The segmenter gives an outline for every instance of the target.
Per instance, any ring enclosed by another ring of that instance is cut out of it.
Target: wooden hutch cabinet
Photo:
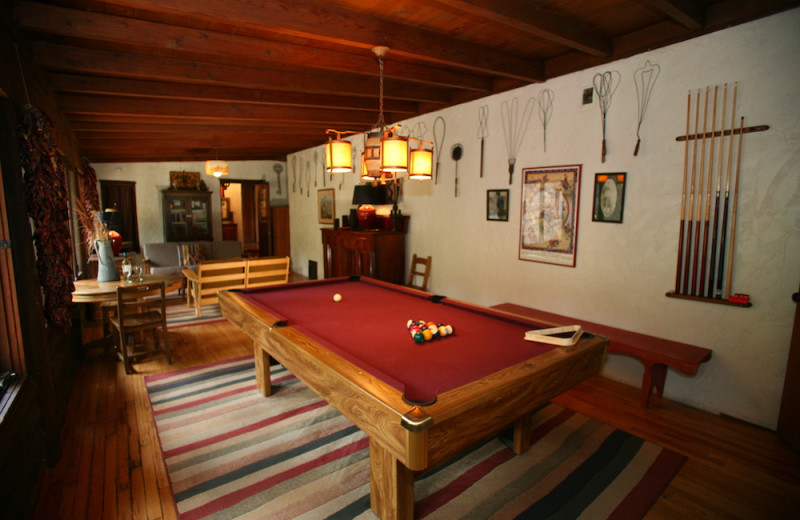
[[[165,241],[212,241],[211,192],[192,190],[176,190],[168,189],[162,190],[163,198],[163,215],[164,219]]]
[[[396,231],[355,231],[347,229],[322,229],[324,264],[324,273],[326,278],[355,275],[362,275],[393,283],[404,284],[405,276],[405,232]]]

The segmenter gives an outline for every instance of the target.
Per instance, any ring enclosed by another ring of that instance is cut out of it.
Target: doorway
[[[269,196],[269,183],[263,181],[237,180],[232,179],[221,182],[221,197],[223,240],[237,240],[242,242],[245,256],[273,256],[271,212]]]

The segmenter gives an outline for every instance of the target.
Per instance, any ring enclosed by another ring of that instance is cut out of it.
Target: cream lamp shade
[[[430,180],[432,176],[433,151],[422,148],[410,151],[410,162],[408,170],[409,176],[410,179],[421,180]]]
[[[328,141],[325,146],[325,160],[327,165],[326,172],[330,174],[343,173],[349,173],[353,171],[351,148],[351,142],[344,140],[337,139]]]
[[[218,160],[210,160],[205,162],[206,170],[206,174],[212,176],[219,177],[228,175],[229,173],[228,165],[226,161]]]

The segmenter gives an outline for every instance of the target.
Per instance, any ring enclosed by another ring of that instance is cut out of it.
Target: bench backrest
[[[289,281],[290,257],[275,257],[273,258],[255,258],[247,259],[246,264],[246,287],[250,288],[255,287],[285,283]]]
[[[197,274],[199,281],[198,297],[200,305],[204,305],[217,302],[217,291],[222,290],[246,288],[246,260],[240,259],[238,260],[214,261],[201,262],[197,267]]]

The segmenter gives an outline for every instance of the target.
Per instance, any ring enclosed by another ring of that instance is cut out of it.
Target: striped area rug
[[[167,328],[174,328],[207,323],[225,320],[226,318],[222,316],[219,305],[217,304],[206,305],[201,307],[201,317],[198,318],[193,307],[188,307],[184,304],[173,304],[166,308],[167,320]]]
[[[368,440],[362,432],[279,365],[271,367],[275,394],[267,399],[256,390],[253,360],[249,357],[145,377],[147,387],[179,519],[375,519],[369,507]],[[416,517],[433,519],[580,518],[642,518],[684,463],[686,457],[551,403],[534,414],[533,447],[526,453],[517,457],[508,447],[510,440],[500,435],[415,481]]]

